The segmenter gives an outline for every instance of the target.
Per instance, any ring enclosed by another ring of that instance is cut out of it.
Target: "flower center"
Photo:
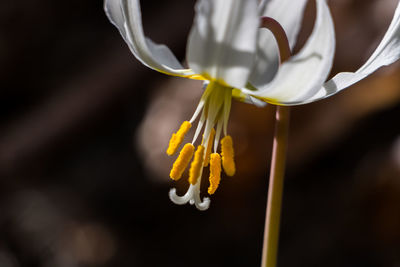
[[[200,199],[200,188],[202,173],[204,167],[210,166],[209,186],[208,191],[209,195],[214,194],[219,185],[221,178],[221,168],[229,176],[233,176],[236,170],[235,166],[233,144],[232,138],[227,133],[227,125],[231,106],[232,92],[232,88],[216,81],[210,81],[207,85],[206,89],[190,121],[184,121],[178,131],[172,134],[167,151],[167,155],[174,155],[182,143],[186,134],[188,133],[193,123],[200,114],[200,117],[192,142],[184,145],[172,167],[170,174],[171,179],[175,180],[179,180],[192,159],[189,171],[189,176],[188,180],[190,184],[189,188],[184,196],[178,196],[174,187],[169,194],[171,200],[177,204],[185,204],[188,202],[195,205],[199,210],[204,210],[208,208],[210,200],[208,198]],[[195,152],[195,144],[201,131],[203,131],[203,137]],[[221,140],[221,156],[217,151],[220,138],[222,131],[224,136]]]

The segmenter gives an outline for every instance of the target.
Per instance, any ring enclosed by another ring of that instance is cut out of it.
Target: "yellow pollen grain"
[[[194,158],[191,164],[191,166],[189,172],[189,182],[193,185],[195,185],[197,181],[198,177],[199,179],[201,169],[203,166],[204,150],[205,150],[204,146],[200,145],[199,145],[195,153]]]
[[[211,195],[214,194],[218,187],[221,179],[221,158],[219,154],[217,153],[212,153],[210,159],[210,174],[209,179],[210,185],[208,189],[208,193]]]
[[[222,164],[224,171],[228,176],[232,176],[235,174],[236,170],[234,159],[234,155],[233,142],[231,136],[228,135],[221,139],[221,148]]]
[[[215,131],[213,128],[210,133],[210,134],[207,147],[206,154],[204,162],[204,167],[207,167],[209,163],[210,159],[210,156],[213,143],[215,135]]]
[[[174,163],[172,168],[170,172],[170,178],[176,181],[180,179],[181,178],[184,171],[188,165],[194,153],[194,147],[191,143],[187,143],[183,148],[180,153],[178,157]]]
[[[171,138],[169,142],[169,145],[166,152],[169,156],[173,155],[181,144],[184,138],[185,134],[189,131],[191,127],[191,123],[188,121],[184,121],[177,132],[178,133],[173,133]]]

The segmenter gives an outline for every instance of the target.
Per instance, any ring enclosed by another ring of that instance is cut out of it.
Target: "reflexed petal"
[[[298,32],[299,32],[307,0],[274,0],[270,1],[262,1],[259,7],[260,9],[261,16],[265,16],[270,17],[279,22],[284,29],[289,41],[290,47],[293,48],[296,43]],[[257,52],[256,63],[249,80],[250,83],[257,88],[265,85],[271,81],[276,74],[279,66],[279,51],[274,37],[272,33],[265,29],[261,29],[257,46]]]
[[[308,102],[315,101],[332,95],[342,90],[363,79],[381,67],[388,65],[396,61],[400,58],[400,2],[397,7],[391,23],[387,31],[378,47],[364,65],[355,72],[345,72],[339,73],[326,83],[324,85]]]
[[[167,46],[162,44],[157,44],[150,39],[146,37],[146,44],[150,51],[150,53],[153,59],[163,66],[168,66],[169,70],[171,68],[174,70],[183,69],[183,67],[179,61],[176,58]]]
[[[304,14],[304,10],[308,0],[295,0],[297,1],[289,0],[271,0],[266,5],[265,12],[261,15],[264,16],[270,17],[279,22],[284,29],[288,38],[291,49],[296,43],[298,34],[301,26],[302,20]]]
[[[317,17],[313,31],[307,42],[298,54],[294,56],[282,64],[277,74],[272,82],[264,87],[260,88],[256,91],[247,90],[243,90],[244,93],[263,98],[268,102],[285,105],[290,105],[299,104],[311,97],[319,90],[329,74],[332,64],[334,54],[335,42],[334,28],[330,12],[325,0],[317,0]]]
[[[268,103],[258,99],[250,95],[245,95],[245,98],[243,100],[244,103],[251,104],[261,108],[266,106]],[[241,100],[240,98],[239,101]]]
[[[144,36],[141,17],[140,5],[139,0],[105,0],[104,5],[105,12],[110,20],[119,30],[122,36],[127,43],[131,51],[137,59],[147,66],[158,71],[171,75],[184,76],[189,76],[194,73],[188,69],[184,69],[169,49],[164,45],[160,45],[156,44]]]
[[[123,38],[126,40],[126,35],[124,27],[124,23],[125,21],[124,17],[122,13],[122,9],[120,4],[120,0],[105,0],[104,3],[104,9],[107,16],[114,26],[116,26],[120,32]]]
[[[189,66],[198,74],[203,74],[211,79],[218,79],[234,87],[240,88],[244,86],[248,79],[254,60],[259,22],[257,7],[257,0],[199,0],[196,5],[196,13],[193,26],[188,39],[187,58]]]
[[[258,7],[259,12],[259,16],[263,16],[264,12],[265,12],[266,6],[271,0],[261,0]]]
[[[254,105],[258,107],[264,107],[268,104],[267,103],[252,96],[248,94],[245,94],[239,89],[234,88],[232,91],[232,97],[241,102]]]

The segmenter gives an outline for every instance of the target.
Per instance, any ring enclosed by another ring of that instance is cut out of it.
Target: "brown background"
[[[146,266],[259,266],[261,249],[273,124],[273,106],[261,109],[237,102],[233,102],[229,130],[235,141],[238,172],[234,178],[224,178],[207,212],[200,212],[189,206],[176,206],[169,201],[167,194],[170,187],[177,186],[180,193],[187,187],[185,181],[174,184],[168,178],[169,167],[174,160],[163,154],[170,135],[192,113],[201,93],[200,85],[195,82],[165,76],[142,66],[131,54],[116,30],[105,17],[101,1],[80,1],[23,0],[0,2],[0,267]],[[400,64],[394,64],[334,97],[312,104],[293,108],[280,244],[279,266],[375,266],[394,267],[400,265]],[[336,28],[337,46],[335,64],[332,73],[356,70],[374,49],[388,26],[396,4],[395,0],[330,0]],[[191,25],[194,1],[142,1],[145,32],[156,41],[167,43],[180,60],[184,60],[186,37]],[[308,7],[297,50],[311,31],[314,15],[314,3]]]

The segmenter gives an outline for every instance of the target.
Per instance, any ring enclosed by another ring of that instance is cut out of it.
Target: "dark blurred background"
[[[181,194],[187,187],[186,182],[172,183],[167,176],[173,160],[164,153],[171,133],[193,112],[201,93],[199,82],[165,76],[141,65],[132,55],[117,31],[108,21],[104,14],[101,1],[81,0],[0,1],[0,267],[31,267],[176,266],[259,266],[260,262],[273,126],[273,107],[259,108],[234,101],[230,119],[230,131],[236,146],[237,175],[232,178],[224,177],[208,211],[200,212],[190,205],[176,206],[168,198],[169,187],[176,187]],[[364,81],[329,99],[292,109],[292,120],[282,219],[279,266],[364,266],[400,267],[400,64],[395,64],[379,71]],[[330,0],[337,33],[337,50],[333,74],[339,71],[355,71],[375,48],[390,22],[397,0]],[[184,61],[186,38],[192,22],[194,1],[171,0],[162,2],[142,1],[145,32],[156,41],[168,44],[180,60]],[[314,2],[310,1],[297,49],[303,44],[312,29],[314,16]]]

